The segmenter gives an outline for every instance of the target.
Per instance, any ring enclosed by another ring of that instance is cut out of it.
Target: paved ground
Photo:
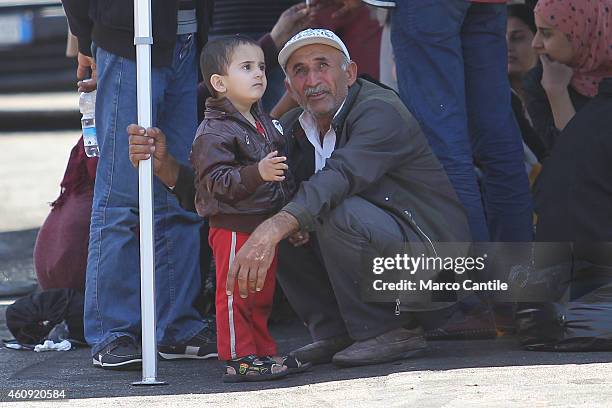
[[[134,388],[129,383],[140,378],[139,372],[111,372],[93,368],[88,349],[65,352],[38,353],[0,349],[0,406],[15,406],[6,402],[18,400],[8,396],[11,390],[64,390],[70,405],[79,407],[136,406],[166,407],[170,406],[327,407],[495,407],[499,406],[558,407],[572,406],[601,407],[612,406],[612,353],[541,353],[520,351],[512,337],[498,340],[476,341],[433,342],[425,355],[396,364],[340,370],[330,365],[319,366],[305,374],[266,384],[228,385],[220,381],[222,366],[217,361],[159,363],[159,377],[170,384],[162,387]],[[70,149],[79,137],[78,129],[69,131],[0,133],[0,223],[0,282],[28,281],[34,278],[32,251],[37,231],[49,210],[47,203],[56,198]],[[298,325],[273,327],[281,351],[288,351],[309,341],[305,328]],[[4,311],[13,298],[0,298],[0,338],[10,337],[4,322]],[[73,97],[67,95],[55,97],[47,95],[41,106],[52,106]],[[11,118],[0,98],[0,114]],[[57,405],[47,400],[39,405]],[[33,406],[31,400],[22,406]],[[14,99],[15,103],[31,104]],[[75,127],[71,121],[65,127]]]
[[[612,363],[612,353],[549,353],[525,352],[517,349],[513,338],[496,340],[432,342],[426,355],[399,363],[360,368],[338,369],[330,365],[317,366],[312,371],[275,382],[252,384],[223,384],[220,379],[222,367],[217,361],[159,362],[159,378],[168,382],[167,386],[142,388],[130,386],[130,382],[141,379],[139,372],[114,372],[93,368],[88,349],[38,354],[33,352],[0,350],[0,401],[9,401],[8,392],[15,389],[34,390],[63,390],[75,406],[101,406],[112,402],[121,406],[135,405],[234,406],[272,407],[279,406],[349,406],[353,407],[394,406],[440,407],[479,406],[485,407],[500,406],[612,406]],[[308,336],[303,327],[293,325],[272,328],[281,350],[287,351],[308,341]]]

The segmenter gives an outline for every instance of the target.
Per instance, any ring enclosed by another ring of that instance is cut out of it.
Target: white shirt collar
[[[336,138],[336,134],[334,129],[330,122],[330,127],[323,137],[323,141],[322,146],[319,136],[319,132],[316,121],[312,115],[304,110],[298,119],[305,133],[307,138],[314,148],[315,160],[315,172],[320,171],[325,165],[326,159],[330,157],[335,148]],[[346,99],[346,97],[332,118],[332,122],[342,109]]]

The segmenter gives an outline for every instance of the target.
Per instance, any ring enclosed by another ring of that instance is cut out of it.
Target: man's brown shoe
[[[335,354],[351,345],[353,341],[351,338],[345,335],[326,339],[314,342],[293,351],[289,354],[295,357],[300,361],[315,364],[320,364],[332,362],[332,358]]]
[[[412,329],[399,328],[380,335],[376,337],[362,341],[356,342],[351,346],[339,352],[333,356],[333,363],[337,365],[347,367],[384,363],[411,357],[426,348],[426,342],[422,328],[419,327]]]

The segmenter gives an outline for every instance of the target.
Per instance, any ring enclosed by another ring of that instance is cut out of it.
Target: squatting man
[[[436,242],[468,242],[470,238],[466,215],[442,167],[432,152],[417,122],[393,91],[357,77],[357,68],[343,42],[331,30],[307,29],[292,37],[279,53],[278,60],[286,75],[285,84],[288,91],[300,106],[282,116],[280,124],[288,144],[287,163],[299,186],[293,198],[277,213],[259,224],[235,256],[228,274],[227,291],[232,294],[237,280],[240,297],[245,297],[261,288],[275,253],[278,249],[278,281],[295,311],[308,328],[313,342],[291,353],[302,361],[316,363],[332,362],[341,366],[353,366],[394,361],[411,356],[426,347],[423,331],[410,309],[396,316],[395,304],[367,303],[360,296],[359,270],[364,247],[375,256],[385,256],[396,243],[405,242],[422,249],[435,247]],[[193,170],[179,163],[166,151],[164,135],[159,131],[130,126],[130,159],[134,164],[153,155],[155,174],[167,186],[171,187],[181,203],[194,203]]]

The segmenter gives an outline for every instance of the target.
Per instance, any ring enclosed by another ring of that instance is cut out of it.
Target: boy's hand
[[[278,156],[278,151],[273,151],[258,163],[259,172],[261,176],[264,181],[277,181],[279,182],[285,180],[284,171],[289,167],[284,163],[287,159],[283,156]]]

